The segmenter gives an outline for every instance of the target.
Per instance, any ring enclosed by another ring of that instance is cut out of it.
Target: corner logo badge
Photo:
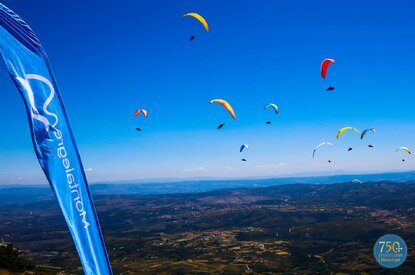
[[[393,234],[387,234],[378,239],[374,247],[374,255],[377,262],[383,267],[393,269],[391,268],[396,268],[403,264],[407,258],[408,252],[407,244],[405,242],[400,236]]]

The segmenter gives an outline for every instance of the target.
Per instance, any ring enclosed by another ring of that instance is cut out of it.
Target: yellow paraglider
[[[343,127],[345,128],[341,128],[337,133],[336,138],[337,140],[345,131],[352,130],[359,134],[361,133],[355,128],[353,127]]]
[[[193,17],[199,21],[204,27],[207,32],[209,32],[209,27],[207,22],[200,14],[194,13],[187,13],[183,15],[184,17],[189,16]]]
[[[218,103],[224,107],[230,114],[234,119],[236,119],[236,115],[231,105],[226,101],[222,99],[215,99],[210,101],[210,104],[215,103],[215,102]]]
[[[400,147],[396,149],[396,153],[397,152],[401,150],[405,151],[409,154],[411,154],[411,150],[409,148],[405,147]]]

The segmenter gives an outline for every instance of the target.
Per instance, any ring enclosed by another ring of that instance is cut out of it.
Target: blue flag
[[[78,252],[85,274],[112,274],[110,265],[103,238],[80,158],[70,126],[67,115],[46,55],[38,39],[30,28],[19,16],[2,4],[0,4],[0,52],[10,74],[24,101],[29,121],[34,148],[40,164],[55,194],[63,213]]]

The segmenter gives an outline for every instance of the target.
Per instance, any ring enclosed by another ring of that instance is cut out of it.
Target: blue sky
[[[2,2],[22,17],[38,35],[48,55],[63,97],[88,177],[91,182],[151,178],[164,178],[273,176],[307,172],[365,171],[386,171],[415,169],[415,160],[393,150],[400,145],[415,149],[414,75],[415,5],[412,1],[317,1],[179,0],[123,1],[118,5],[106,0],[82,1],[14,0]],[[0,184],[46,182],[33,152],[24,106],[5,69],[0,67]],[[361,130],[371,127],[378,129],[376,135],[368,135],[364,142],[350,132],[337,141],[334,134],[343,126],[353,126]],[[232,104],[237,114],[235,122],[221,107],[208,104],[212,98],[224,98]],[[208,20],[211,30],[208,34],[195,19],[181,17],[185,12],[198,12]],[[323,80],[319,74],[320,62],[327,57],[336,59],[336,64],[329,68],[327,79]],[[313,147],[325,140],[335,142],[335,147],[321,150],[314,161],[311,157]],[[131,118],[136,108],[146,108],[149,112],[149,119]],[[278,104],[281,112],[277,116],[270,110],[264,111],[262,106],[271,102]],[[240,155],[239,148],[244,143],[251,145],[249,150]],[[331,84],[337,89],[329,94],[324,90]],[[216,130],[218,123],[227,123],[221,131]],[[191,35],[197,35],[192,43],[187,42]],[[144,130],[140,134],[134,130],[137,126]],[[375,149],[366,148],[369,143],[375,145]],[[264,123],[269,120],[274,123],[269,126]],[[355,149],[347,153],[349,146]]]

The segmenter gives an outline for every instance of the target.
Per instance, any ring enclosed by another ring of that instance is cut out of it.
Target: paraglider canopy
[[[224,128],[222,127],[226,124],[221,124],[216,128],[219,129]]]
[[[234,119],[236,119],[236,115],[232,107],[226,100],[220,99],[214,99],[210,101],[210,104],[217,103],[218,103],[224,107]]]
[[[361,133],[355,128],[353,127],[343,127],[345,128],[341,128],[337,133],[336,138],[337,139],[346,131],[352,130],[359,134]]]
[[[207,22],[200,14],[196,13],[187,13],[182,16],[185,17],[189,16],[194,18],[198,20],[204,27],[207,33],[208,31],[209,33],[209,27]]]
[[[148,111],[144,109],[137,109],[134,114],[134,117],[136,117],[141,113],[143,114],[146,119],[148,116]]]
[[[402,150],[408,153],[409,154],[411,154],[411,150],[408,148],[403,146],[398,148],[397,147],[396,152],[397,152],[401,150]]]
[[[277,115],[279,113],[279,109],[277,105],[273,103],[269,103],[271,104],[267,104],[264,108],[265,109],[269,109],[267,108],[272,107]]]
[[[375,128],[368,128],[370,129],[366,129],[362,132],[361,137],[362,140],[366,134],[370,131],[374,133],[376,133],[376,132]]]
[[[328,59],[324,59],[321,65],[321,75],[323,79],[325,79],[327,74],[327,70],[330,64],[335,64],[335,60],[334,59],[326,58]]]
[[[312,155],[314,159],[315,155],[315,154],[318,148],[322,147],[320,146],[328,145],[332,146],[334,145],[330,142],[326,142],[328,141],[324,142],[323,142],[317,145],[313,151],[313,154]]]
[[[249,149],[249,146],[247,144],[243,144],[242,146],[241,144],[240,151],[241,152],[245,149]]]

